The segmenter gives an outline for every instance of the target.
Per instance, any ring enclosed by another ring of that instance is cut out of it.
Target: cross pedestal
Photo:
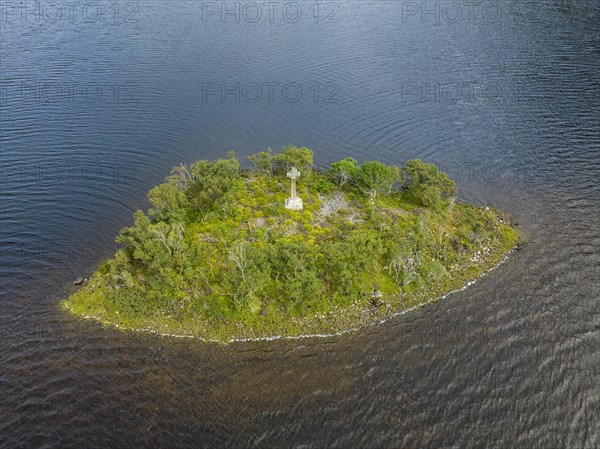
[[[286,174],[291,180],[291,196],[285,200],[285,208],[292,210],[302,210],[303,206],[302,199],[296,196],[296,179],[300,176],[300,172],[295,167],[291,167],[293,168]]]
[[[287,198],[285,201],[285,206],[287,209],[294,210],[303,210],[303,203],[301,198],[297,197],[295,198]]]

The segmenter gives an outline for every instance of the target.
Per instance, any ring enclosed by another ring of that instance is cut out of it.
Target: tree
[[[155,237],[165,248],[168,252],[169,257],[173,258],[177,252],[181,250],[183,246],[184,228],[182,224],[176,223],[170,225],[161,222],[152,226],[152,231]]]
[[[181,164],[173,168],[172,168],[170,176],[167,177],[167,182],[173,183],[181,189],[179,190],[185,190],[187,184],[191,177],[190,173],[187,166]]]
[[[439,170],[436,166],[425,163],[418,159],[405,162],[404,169],[407,175],[406,188],[407,192],[419,200],[423,205],[437,207],[441,205],[446,201],[452,199],[458,192],[456,185],[448,176]]]
[[[404,181],[405,177],[404,178],[404,173],[401,168],[395,165],[392,165],[388,167],[390,167],[394,173],[394,183],[397,183],[401,185]]]
[[[337,180],[339,184],[340,188],[347,182],[350,181],[354,182],[358,173],[360,169],[356,160],[352,158],[346,158],[331,164],[329,171]]]
[[[325,270],[324,276],[335,290],[346,292],[360,290],[364,273],[373,273],[377,271],[377,265],[383,253],[383,244],[379,235],[376,231],[368,229],[353,230],[341,240],[332,242],[324,247],[323,251],[329,267]]]
[[[123,228],[116,239],[116,242],[124,245],[123,251],[130,263],[136,261],[136,260],[145,264],[149,263],[151,256],[146,252],[144,247],[146,242],[151,238],[151,219],[140,210],[137,210],[134,214],[134,226]]]
[[[187,264],[188,247],[184,239],[184,224],[174,221],[169,223],[163,221],[153,222],[143,212],[138,210],[134,215],[135,221],[133,226],[122,229],[116,241],[123,244],[122,253],[126,258],[122,257],[119,263],[124,269],[126,264],[133,269],[137,269],[150,275],[159,274],[167,281],[168,276],[161,273],[168,269],[173,270],[180,275]]]
[[[271,274],[271,269],[268,262],[268,256],[264,247],[260,245],[253,244],[246,247],[246,257],[247,259],[245,268],[246,272],[245,288],[247,300],[246,303],[251,313],[257,313],[264,302],[268,302],[271,298],[264,293],[264,290],[269,287],[272,281]]]
[[[175,182],[167,182],[152,188],[147,195],[154,208],[150,209],[149,214],[155,218],[164,221],[183,221],[186,213],[187,199],[184,192],[178,186]]]
[[[308,177],[313,167],[313,151],[305,147],[288,146],[283,148],[281,152],[275,156],[275,160],[279,169],[284,172],[288,171],[294,166]]]
[[[378,194],[385,194],[391,192],[396,179],[396,175],[393,169],[380,161],[369,161],[362,164],[357,174],[357,183],[359,188],[370,195],[373,199]]]
[[[246,249],[246,245],[243,241],[239,241],[230,246],[227,251],[228,259],[233,262],[239,271],[243,282],[246,282],[247,253]]]
[[[248,156],[248,158],[258,170],[269,174],[269,179],[271,179],[273,172],[274,167],[275,157],[272,153],[272,151],[269,147],[268,151],[263,151],[253,155]]]
[[[214,202],[233,188],[241,185],[241,179],[239,173],[239,162],[233,157],[229,159],[220,159],[214,162],[203,160],[197,162],[191,165],[190,169],[191,177],[186,193],[192,206],[197,210],[205,212],[213,209]]]

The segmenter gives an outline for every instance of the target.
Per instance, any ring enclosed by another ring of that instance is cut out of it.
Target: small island
[[[232,152],[227,158],[214,161],[203,160],[174,168],[166,182],[150,190],[148,196],[153,207],[146,214],[137,210],[133,226],[122,229],[116,240],[120,245],[113,258],[102,263],[88,281],[62,304],[74,314],[124,329],[150,331],[165,335],[187,336],[225,343],[242,339],[289,337],[337,334],[381,321],[390,316],[428,302],[462,287],[499,263],[517,243],[517,232],[500,210],[456,202],[456,184],[434,166],[414,159],[399,167],[376,161],[359,162],[349,157],[320,170],[313,165],[313,153],[309,148],[289,146],[276,153],[267,150],[249,157],[250,166],[243,168]]]

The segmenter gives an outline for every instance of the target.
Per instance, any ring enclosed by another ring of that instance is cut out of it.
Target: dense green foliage
[[[408,180],[406,184],[406,189],[407,193],[411,194],[421,202],[424,206],[439,206],[443,205],[444,201],[453,198],[457,193],[457,189],[455,183],[433,165],[427,164],[419,160],[411,160],[406,163],[404,167]]]
[[[276,155],[271,150],[249,157],[254,167],[243,169],[234,155],[215,161],[199,161],[188,167],[176,167],[165,183],[152,189],[148,195],[152,207],[147,215],[138,210],[133,226],[123,229],[116,240],[122,245],[113,258],[102,264],[87,285],[65,302],[72,311],[113,323],[196,335],[224,340],[242,336],[266,336],[274,332],[292,335],[310,331],[337,330],[367,321],[372,317],[424,301],[426,294],[441,294],[478,273],[514,245],[516,234],[498,212],[453,202],[457,191],[453,181],[433,166],[418,160],[408,162],[402,167],[388,166],[378,161],[358,162],[350,158],[332,164],[328,172],[314,170],[312,150],[289,146]],[[299,167],[298,194],[306,205],[302,211],[286,210],[283,202],[289,194],[289,180],[284,173],[293,166]]]

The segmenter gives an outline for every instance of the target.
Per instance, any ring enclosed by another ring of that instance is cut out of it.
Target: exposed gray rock
[[[318,212],[319,215],[323,216],[327,216],[338,211],[342,209],[347,209],[349,205],[346,199],[343,194],[339,192],[336,192],[333,194],[325,197],[321,196],[320,198],[323,202],[322,206]]]

